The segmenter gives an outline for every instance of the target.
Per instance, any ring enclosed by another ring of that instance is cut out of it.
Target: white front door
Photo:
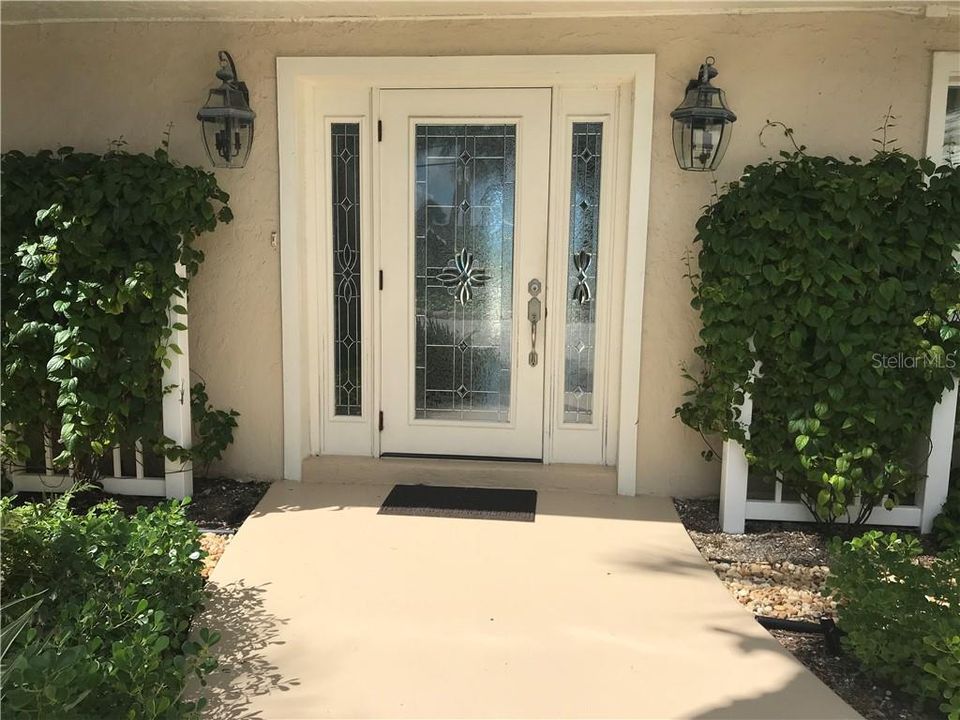
[[[544,326],[542,314],[535,334],[529,315],[532,296],[543,302],[546,275],[551,105],[551,89],[511,89],[384,90],[380,92],[381,151],[381,323],[382,454],[397,453],[539,459],[543,457],[544,379]]]

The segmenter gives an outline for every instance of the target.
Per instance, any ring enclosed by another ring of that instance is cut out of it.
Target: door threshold
[[[379,485],[416,484],[568,491],[609,495],[615,495],[617,491],[616,467],[576,464],[544,464],[540,461],[524,462],[479,459],[433,458],[421,456],[387,457],[376,458],[360,456],[323,455],[305,458],[302,465],[302,478],[304,482],[341,484],[375,484]]]
[[[526,458],[491,456],[459,455],[424,453],[384,452],[379,456],[383,458],[427,459],[442,460],[459,460],[481,462],[527,463],[540,464],[544,464],[541,458]]]

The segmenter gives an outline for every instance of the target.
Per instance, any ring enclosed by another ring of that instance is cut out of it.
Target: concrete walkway
[[[223,670],[214,675],[206,692],[210,718],[489,718],[854,718],[858,715],[798,663],[731,598],[692,545],[668,500],[541,491],[535,523],[376,515],[389,486],[276,483],[241,529],[212,575],[213,595],[202,623],[222,631]]]

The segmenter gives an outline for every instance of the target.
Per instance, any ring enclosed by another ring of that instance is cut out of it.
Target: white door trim
[[[920,525],[922,532],[930,532],[933,523],[947,497],[953,463],[954,435],[960,389],[960,378],[955,377],[953,388],[945,391],[933,410],[930,433],[933,445],[927,464],[927,477],[918,501],[922,509]],[[926,155],[939,165],[945,162],[943,150],[948,92],[950,87],[960,85],[960,52],[947,52],[933,52],[931,87],[926,144]],[[955,254],[955,258],[960,262],[960,254]]]
[[[280,181],[281,281],[283,376],[283,477],[300,480],[303,459],[318,451],[320,411],[316,367],[320,343],[317,337],[319,309],[303,303],[304,293],[316,279],[316,252],[306,240],[312,221],[305,216],[312,211],[300,197],[311,181],[304,172],[304,160],[318,153],[311,123],[303,121],[314,111],[323,87],[330,93],[336,85],[337,98],[349,98],[355,110],[337,113],[359,119],[379,117],[372,87],[476,87],[478,77],[489,87],[592,87],[615,84],[632,90],[632,117],[629,123],[629,184],[624,197],[626,228],[622,333],[620,353],[617,461],[618,493],[632,496],[636,491],[641,333],[647,234],[653,117],[654,55],[605,55],[601,56],[525,56],[378,58],[277,58]],[[379,369],[369,367],[378,354],[365,352],[366,364],[371,372],[371,392],[365,396],[379,397]],[[362,168],[378,183],[376,154],[368,151]],[[376,206],[364,211],[369,227],[377,227]],[[379,267],[375,244],[369,244],[368,258]],[[374,327],[379,322],[374,310]]]
[[[943,145],[947,107],[947,96],[949,86],[960,84],[960,52],[950,51],[935,51],[932,57],[931,90],[928,113],[928,122],[925,154],[939,164],[943,162]]]

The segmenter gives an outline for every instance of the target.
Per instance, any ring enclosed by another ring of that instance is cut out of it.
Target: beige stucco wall
[[[29,151],[64,143],[86,150],[106,150],[108,140],[123,136],[131,149],[155,148],[167,123],[174,122],[171,152],[182,163],[205,163],[194,115],[213,79],[216,49],[229,48],[249,86],[258,115],[257,138],[247,169],[218,174],[232,198],[235,222],[200,242],[208,258],[191,290],[191,363],[206,378],[213,403],[237,408],[242,413],[237,439],[221,467],[225,473],[276,478],[282,473],[282,402],[279,251],[270,246],[270,235],[279,222],[275,60],[276,56],[656,53],[655,124],[644,317],[638,460],[638,491],[665,494],[708,494],[717,490],[720,465],[702,462],[700,438],[672,417],[685,389],[678,366],[692,360],[698,322],[692,310],[681,257],[692,247],[693,224],[712,193],[711,177],[678,171],[671,151],[669,111],[679,102],[686,81],[707,54],[716,55],[722,86],[740,119],[718,180],[732,180],[744,166],[777,151],[778,138],[769,133],[770,148],[760,147],[756,136],[767,117],[787,122],[813,153],[869,154],[873,130],[890,104],[898,118],[897,138],[904,150],[918,154],[924,144],[932,50],[960,50],[960,18],[934,19],[896,14],[834,13],[578,19],[404,20],[290,23],[105,23],[2,26],[2,148]]]

